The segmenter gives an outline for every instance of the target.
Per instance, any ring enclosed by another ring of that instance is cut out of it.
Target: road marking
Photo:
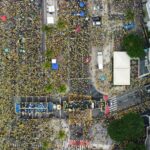
[[[117,110],[117,101],[116,97],[114,97],[110,99],[110,111],[112,112]]]

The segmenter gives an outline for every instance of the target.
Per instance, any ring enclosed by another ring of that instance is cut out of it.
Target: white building
[[[146,48],[148,49],[144,49],[145,53],[145,57],[143,59],[139,59],[139,71],[138,69],[139,74],[139,78],[145,77],[149,75],[150,75],[150,48]]]
[[[113,84],[116,85],[130,85],[130,58],[126,52],[114,52],[113,65]]]
[[[150,30],[150,0],[148,0],[146,4],[146,8],[148,16],[147,25],[149,32]]]
[[[145,57],[140,59],[139,60],[139,71],[138,69],[139,74],[139,78],[148,77],[146,76],[150,75],[150,47],[149,49],[148,45],[146,49],[144,49],[145,53]],[[144,21],[145,22],[149,32],[150,30],[150,0],[142,0],[144,12],[145,12]],[[150,43],[150,38],[149,41]]]

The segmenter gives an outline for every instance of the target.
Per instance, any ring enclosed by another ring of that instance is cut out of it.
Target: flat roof
[[[149,18],[150,20],[150,0],[148,0],[146,4],[146,6]]]
[[[126,52],[114,52],[113,67],[113,84],[116,85],[130,85],[130,58]]]

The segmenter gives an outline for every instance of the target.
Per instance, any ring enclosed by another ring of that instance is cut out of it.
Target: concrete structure
[[[130,85],[130,58],[127,54],[126,52],[114,52],[113,67],[113,81],[114,85]]]
[[[61,106],[59,100],[53,99],[52,97],[48,96],[39,96],[41,97],[33,96],[29,96],[25,97],[14,97],[15,107],[15,111],[17,115],[21,118],[26,119],[31,119],[46,118],[50,118],[54,116],[60,116],[59,113],[60,115]]]

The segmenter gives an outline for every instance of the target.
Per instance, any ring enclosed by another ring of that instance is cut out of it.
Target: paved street
[[[141,103],[144,98],[144,96],[147,94],[143,92],[145,91],[140,89],[136,89],[130,92],[125,93],[121,95],[114,97],[110,99],[110,108],[111,112],[122,110],[132,106]]]

